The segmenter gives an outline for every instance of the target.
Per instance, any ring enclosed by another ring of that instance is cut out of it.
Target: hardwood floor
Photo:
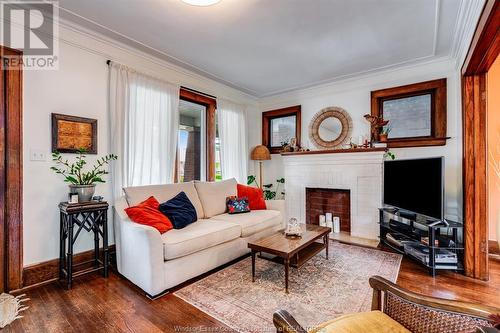
[[[27,304],[31,307],[23,313],[24,317],[2,330],[2,333],[13,332],[212,332],[234,332],[226,326],[173,295],[167,295],[153,301],[145,297],[129,282],[112,272],[107,280],[96,273],[75,278],[73,290],[67,291],[54,283],[25,292],[31,299]],[[404,287],[422,294],[451,299],[462,300],[500,307],[500,261],[490,260],[491,281],[485,282],[471,279],[459,274],[442,272],[435,278],[430,277],[422,267],[404,257],[397,283]]]

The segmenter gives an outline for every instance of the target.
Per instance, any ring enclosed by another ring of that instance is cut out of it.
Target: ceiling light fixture
[[[213,5],[221,1],[219,0],[181,0],[185,3],[196,6],[208,6]]]

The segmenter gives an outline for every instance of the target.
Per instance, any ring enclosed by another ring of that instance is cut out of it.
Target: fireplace
[[[334,189],[349,190],[349,203],[344,206],[350,207],[349,224],[343,218],[341,223],[350,227],[350,236],[378,240],[380,228],[378,224],[379,218],[378,208],[382,206],[382,183],[384,151],[366,151],[368,152],[342,153],[338,152],[332,153],[293,155],[283,155],[284,171],[286,182],[286,218],[296,218],[300,221],[308,222],[306,211],[307,207],[306,198],[306,189]],[[318,223],[317,213],[310,221],[314,223]],[[336,214],[339,210],[333,209]]]
[[[306,223],[315,224],[319,224],[319,216],[324,215],[328,212],[332,213],[334,217],[337,216],[340,218],[340,230],[350,233],[351,229],[351,207],[350,190],[325,188],[306,188]]]

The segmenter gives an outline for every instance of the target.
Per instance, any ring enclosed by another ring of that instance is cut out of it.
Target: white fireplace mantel
[[[384,151],[373,151],[370,152],[311,154],[283,156],[286,185],[286,208],[287,218],[295,217],[305,222],[306,208],[306,202],[305,198],[306,188],[318,188],[350,190],[351,206],[351,235],[369,239],[375,239],[379,236],[378,215],[378,209],[382,203],[382,180]]]

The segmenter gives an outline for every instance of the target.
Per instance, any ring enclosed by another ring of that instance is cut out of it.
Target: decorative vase
[[[296,218],[290,218],[285,231],[285,235],[288,236],[294,236],[301,237],[302,235],[302,228],[300,225],[300,224]]]
[[[379,141],[382,142],[387,142],[388,134],[379,134]]]
[[[72,193],[77,193],[78,195],[78,203],[91,201],[95,191],[95,184],[90,184],[92,185],[69,185],[70,191]]]

